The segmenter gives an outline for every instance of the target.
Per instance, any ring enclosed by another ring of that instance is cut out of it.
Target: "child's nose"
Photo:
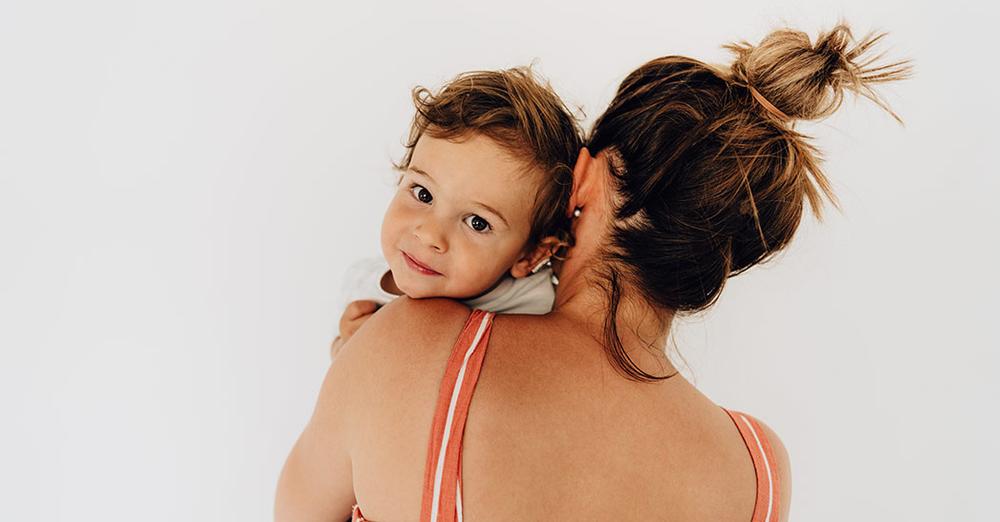
[[[445,235],[439,223],[433,219],[427,219],[417,223],[414,228],[414,234],[423,245],[439,253],[444,253],[447,249],[447,243]]]

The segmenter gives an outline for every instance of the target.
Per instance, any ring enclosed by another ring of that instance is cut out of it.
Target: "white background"
[[[417,84],[435,87],[458,72],[532,63],[570,104],[585,109],[587,126],[603,110],[623,76],[649,58],[680,53],[713,62],[726,59],[721,43],[757,39],[785,22],[814,34],[843,16],[859,31],[889,29],[889,57],[912,57],[917,68],[914,80],[882,90],[907,123],[902,127],[869,103],[849,100],[835,118],[803,127],[816,137],[843,207],[820,224],[807,219],[792,247],[774,262],[731,281],[715,309],[679,323],[674,340],[697,384],[717,403],[762,417],[781,435],[793,459],[793,521],[996,521],[998,362],[997,196],[996,11],[967,2],[756,2],[506,1],[487,4],[409,2],[398,5],[289,1],[62,2],[1,0],[0,16],[0,521],[269,521],[279,467],[310,413],[328,361],[327,344],[335,331],[341,273],[352,260],[377,252],[378,227],[412,111],[408,91]]]

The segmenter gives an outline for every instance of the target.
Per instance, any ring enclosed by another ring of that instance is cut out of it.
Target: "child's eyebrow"
[[[433,181],[434,181],[433,177],[429,174],[421,169],[417,167],[411,165],[410,167],[409,165],[409,170],[413,171],[424,176],[425,176]]]
[[[499,211],[483,203],[473,201],[472,204],[482,208],[497,216],[504,224],[508,228],[510,228],[509,222],[506,219]],[[421,175],[425,176],[432,181],[434,181],[433,177],[430,174],[415,166],[411,165],[407,168],[412,171]]]
[[[478,206],[487,210],[496,216],[503,221],[504,225],[508,228],[510,228],[510,225],[501,213],[489,206],[483,203],[473,201],[473,205]]]

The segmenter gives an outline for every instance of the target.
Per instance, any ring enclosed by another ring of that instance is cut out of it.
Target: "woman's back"
[[[679,376],[654,384],[625,380],[610,367],[600,345],[579,328],[552,316],[496,316],[466,423],[462,451],[462,499],[464,516],[473,521],[542,519],[588,520],[614,517],[626,520],[750,521],[755,506],[756,478],[749,452],[732,418]],[[402,301],[373,316],[368,338],[346,363],[355,368],[369,368],[367,375],[355,375],[364,406],[352,415],[350,448],[356,497],[367,518],[379,522],[417,519],[420,510],[430,429],[444,369],[458,334],[469,315],[468,309],[451,301]],[[779,446],[777,468],[787,470],[783,451]]]
[[[776,522],[787,520],[790,481],[785,450],[770,430],[742,414],[730,416],[679,377],[661,380],[673,368],[661,355],[644,351],[640,346],[662,344],[676,315],[710,308],[729,279],[774,256],[792,240],[807,202],[817,215],[824,197],[833,197],[815,146],[793,127],[796,120],[815,120],[835,112],[847,90],[869,98],[888,110],[871,86],[908,77],[908,62],[882,63],[872,50],[884,35],[873,33],[857,41],[843,23],[812,41],[805,32],[775,30],[757,46],[744,43],[728,46],[737,56],[727,69],[677,55],[653,59],[628,75],[590,133],[573,167],[569,192],[553,210],[569,221],[565,252],[550,252],[559,282],[552,312],[544,317],[500,317],[492,332],[476,391],[470,398],[467,420],[461,413],[447,424],[440,420],[445,409],[453,418],[442,373],[455,374],[454,342],[470,311],[454,302],[398,300],[372,317],[328,374],[313,419],[289,457],[279,489],[279,512],[291,521],[299,513],[338,513],[355,497],[368,517],[380,521],[416,519],[430,479],[451,489],[442,502],[463,502],[462,514],[474,521],[525,519],[597,519]],[[441,425],[459,429],[450,441],[464,441],[464,453],[445,444],[448,478],[429,467]]]

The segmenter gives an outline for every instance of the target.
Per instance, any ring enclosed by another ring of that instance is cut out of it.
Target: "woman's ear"
[[[539,241],[538,245],[532,250],[517,260],[510,270],[511,276],[515,278],[522,278],[531,275],[533,269],[553,255],[553,251],[559,246],[560,242],[558,238],[554,236],[547,236]]]
[[[588,199],[592,183],[591,166],[594,159],[587,148],[583,147],[578,155],[572,175],[573,181],[573,186],[570,197],[567,212],[567,217],[572,217],[573,210],[578,207],[582,207],[581,202]]]

